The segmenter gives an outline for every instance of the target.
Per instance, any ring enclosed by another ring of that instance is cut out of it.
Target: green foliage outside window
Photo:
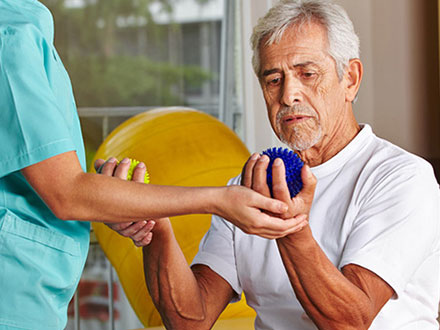
[[[68,6],[68,0],[41,0],[51,11],[54,17],[56,29],[55,42],[61,57],[71,77],[78,107],[144,106],[155,105],[159,106],[184,104],[184,86],[198,87],[214,75],[196,66],[183,65],[181,61],[171,61],[168,57],[170,50],[167,38],[174,33],[179,33],[179,24],[156,24],[150,8],[153,3],[162,5],[162,10],[171,16],[173,5],[180,0],[82,0],[78,6]],[[137,48],[137,42],[143,38],[146,45]],[[197,0],[202,5],[211,0]]]
[[[182,94],[173,89],[182,79],[187,84],[197,86],[210,76],[207,72],[195,66],[184,66],[180,67],[164,62],[155,62],[145,57],[139,56],[113,56],[109,58],[103,58],[94,55],[77,58],[70,58],[68,62],[71,78],[75,87],[75,93],[79,106],[138,106],[159,105],[163,106],[183,104]]]

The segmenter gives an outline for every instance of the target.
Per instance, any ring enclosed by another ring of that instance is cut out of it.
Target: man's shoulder
[[[438,199],[439,192],[439,188],[432,165],[421,157],[405,150],[398,146],[390,142],[380,138],[375,138],[373,142],[363,152],[363,163],[361,167],[355,183],[358,200],[369,203],[380,203],[384,200],[392,199],[406,201],[411,204],[416,200],[420,201],[424,199],[431,200],[432,196]]]
[[[368,158],[367,164],[369,163],[376,168],[376,171],[395,172],[410,172],[416,175],[424,174],[425,175],[433,175],[433,169],[431,164],[423,158],[402,148],[387,140],[375,136],[372,142],[372,144],[368,151],[370,154]]]

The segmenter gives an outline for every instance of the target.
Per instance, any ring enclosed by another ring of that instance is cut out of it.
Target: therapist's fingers
[[[272,216],[266,213],[262,213],[259,217],[259,226],[258,231],[253,234],[269,239],[277,239],[301,230],[308,224],[308,220],[306,215],[301,215],[288,219],[281,219],[277,217]]]
[[[300,231],[309,224],[309,222],[308,215],[304,214],[300,214],[296,216],[285,220],[289,225],[289,227],[284,234],[286,236]]]

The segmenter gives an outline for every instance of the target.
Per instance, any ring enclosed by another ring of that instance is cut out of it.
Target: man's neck
[[[349,120],[344,121],[330,133],[322,137],[321,141],[310,149],[298,152],[301,158],[308,166],[312,167],[317,166],[327,161],[333,157],[349,144],[359,132],[360,128],[353,115]]]

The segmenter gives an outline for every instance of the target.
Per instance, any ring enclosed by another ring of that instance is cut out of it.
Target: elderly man
[[[351,107],[360,86],[363,68],[359,56],[359,43],[351,22],[342,8],[327,1],[311,0],[284,0],[277,4],[256,25],[252,39],[254,50],[254,68],[261,85],[272,127],[279,138],[297,152],[306,163],[302,171],[303,189],[295,198],[290,198],[284,176],[284,166],[280,160],[275,161],[273,169],[273,195],[290,206],[285,218],[295,217],[298,223],[295,232],[274,240],[246,234],[234,225],[217,216],[213,216],[211,227],[201,242],[199,252],[189,269],[174,236],[168,219],[157,220],[152,243],[144,248],[145,275],[149,290],[166,326],[175,329],[209,329],[229,302],[238,300],[244,291],[248,303],[257,313],[255,329],[367,329],[388,330],[439,329],[436,319],[440,292],[439,253],[440,232],[439,219],[439,190],[431,167],[427,162],[375,136],[370,126],[357,124]],[[267,157],[254,154],[246,164],[242,176],[232,180],[230,184],[243,184],[269,196],[266,180]]]

